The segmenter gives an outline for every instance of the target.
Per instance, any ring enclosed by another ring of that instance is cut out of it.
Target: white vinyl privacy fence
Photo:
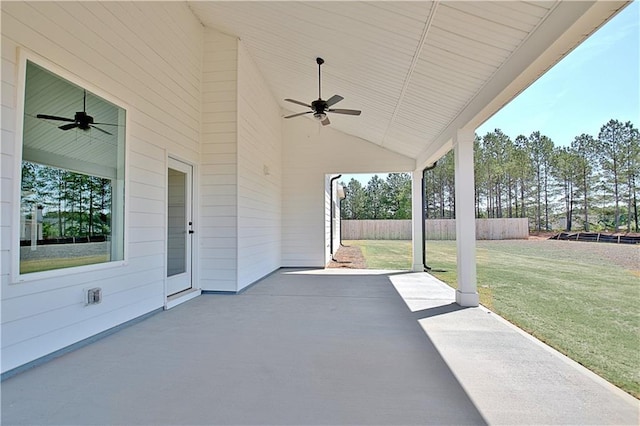
[[[411,220],[346,220],[342,219],[341,224],[341,234],[343,240],[411,240]],[[476,219],[476,239],[483,240],[525,239],[529,236],[528,218],[508,218],[506,219]],[[434,219],[425,221],[426,227],[426,240],[456,240],[455,219]]]

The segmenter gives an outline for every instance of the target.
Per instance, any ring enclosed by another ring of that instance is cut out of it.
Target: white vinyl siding
[[[16,185],[13,180],[17,164],[16,157],[19,148],[15,145],[16,123],[16,111],[17,97],[16,88],[17,56],[14,44],[5,39],[3,31],[2,38],[1,89],[1,122],[2,126],[0,152],[0,276],[2,289],[8,286],[11,279],[12,246],[13,242],[12,227],[12,221],[14,216],[15,198],[14,189]],[[2,15],[2,25],[4,26],[5,19]],[[4,306],[1,312],[4,318]]]
[[[334,213],[333,219],[334,223],[333,228],[333,238],[334,240],[333,245],[334,257],[340,246],[341,242],[341,201],[338,190],[340,186],[341,179],[338,179],[334,185],[333,197],[334,203],[333,205]]]
[[[325,264],[330,263],[332,259],[336,254],[340,246],[341,239],[340,236],[340,199],[338,195],[338,190],[339,184],[342,180],[341,178],[337,178],[331,184],[331,179],[339,175],[327,175],[325,179],[325,243],[326,247],[325,252]],[[333,246],[332,248],[331,241],[332,236],[333,238]],[[333,221],[333,230],[332,228],[331,221]]]
[[[335,176],[331,175],[328,175],[325,177],[324,210],[324,219],[325,235],[324,239],[325,243],[325,264],[329,263],[332,259],[331,248],[331,210],[333,194],[332,191],[332,186],[336,184],[331,184],[331,178]]]
[[[238,53],[238,115],[239,119],[238,134],[238,291],[280,267],[281,261],[281,225],[282,134],[280,109],[256,65],[240,41]]]
[[[200,132],[202,27],[184,3],[35,2],[2,2],[2,13],[2,215],[0,224],[2,231],[2,371],[8,370],[163,306],[164,302],[165,240],[165,200],[166,152],[179,153],[182,158],[198,161]],[[122,266],[62,273],[53,278],[34,280],[15,284],[11,282],[13,264],[12,251],[18,247],[10,232],[16,210],[14,189],[21,144],[15,137],[17,106],[22,93],[18,93],[17,57],[19,47],[24,47],[100,94],[105,94],[128,107],[125,225],[127,263]],[[102,287],[103,303],[84,306],[85,289],[90,287]]]
[[[237,39],[210,29],[205,29],[203,67],[202,122],[200,198],[201,211],[200,226],[200,281],[202,290],[226,291],[237,292],[238,204],[237,175],[238,171],[237,132],[238,105],[237,100],[237,69],[238,43]]]
[[[201,285],[203,290],[236,292],[280,267],[281,179],[281,142],[282,138],[280,110],[248,52],[237,39],[206,28],[204,49],[201,177]]]

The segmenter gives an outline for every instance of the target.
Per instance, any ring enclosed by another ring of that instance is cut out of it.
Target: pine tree
[[[516,193],[519,193],[515,196],[520,199],[520,208],[518,213],[517,202],[516,200],[516,217],[527,217],[527,206],[526,202],[530,189],[534,174],[534,170],[531,163],[528,151],[528,141],[527,137],[523,135],[519,135],[515,140],[514,147],[511,160],[514,165],[517,185]]]
[[[369,181],[365,189],[367,218],[370,219],[387,219],[387,212],[385,211],[386,195],[387,194],[385,181],[381,179],[378,175],[374,175]]]
[[[352,178],[347,186],[341,182],[346,191],[346,198],[341,203],[341,217],[345,219],[360,220],[366,218],[365,205],[366,202],[364,189],[359,181],[353,178]]]
[[[629,122],[623,124],[617,120],[610,120],[607,124],[603,125],[598,136],[598,151],[600,152],[601,166],[604,173],[604,180],[613,193],[615,209],[614,218],[614,231],[618,233],[620,226],[620,215],[621,185],[624,181],[625,176],[628,152],[625,148],[633,137],[633,125]]]
[[[576,162],[576,172],[579,177],[577,184],[578,191],[582,193],[582,199],[584,214],[583,230],[589,232],[589,217],[590,189],[593,184],[593,178],[595,166],[595,159],[596,141],[591,135],[581,134],[580,136],[576,136],[574,140],[571,144],[571,148],[577,157]]]
[[[391,173],[387,176],[386,183],[387,196],[385,197],[387,214],[390,219],[411,219],[411,202],[412,198],[411,193],[411,176],[407,173]]]
[[[579,157],[571,147],[556,147],[553,152],[551,159],[551,175],[555,178],[561,189],[563,196],[565,208],[566,227],[566,231],[571,231],[572,227],[573,209],[574,206],[575,190],[579,176],[577,172]]]
[[[544,204],[545,230],[549,230],[549,201],[548,197],[549,193],[549,166],[550,158],[553,148],[553,142],[548,137],[543,135],[538,131],[531,133],[527,141],[527,146],[530,158],[535,174],[536,213],[535,217],[536,231],[542,231],[542,198],[544,194]]]

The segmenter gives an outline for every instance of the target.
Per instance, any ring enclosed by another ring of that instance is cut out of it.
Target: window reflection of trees
[[[85,237],[87,241],[104,241],[111,234],[111,180],[29,162],[23,162],[22,169],[22,190],[23,196],[22,213],[28,221],[32,221],[34,208],[40,206],[42,211],[42,221],[41,243],[54,242],[61,243],[68,239],[76,240],[80,237]],[[29,244],[29,239],[22,238],[23,244]]]

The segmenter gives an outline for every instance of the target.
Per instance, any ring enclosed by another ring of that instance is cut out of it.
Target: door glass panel
[[[186,201],[187,191],[187,184],[186,173],[181,172],[173,169],[168,169],[168,234],[167,277],[186,272],[187,261],[187,205]]]

